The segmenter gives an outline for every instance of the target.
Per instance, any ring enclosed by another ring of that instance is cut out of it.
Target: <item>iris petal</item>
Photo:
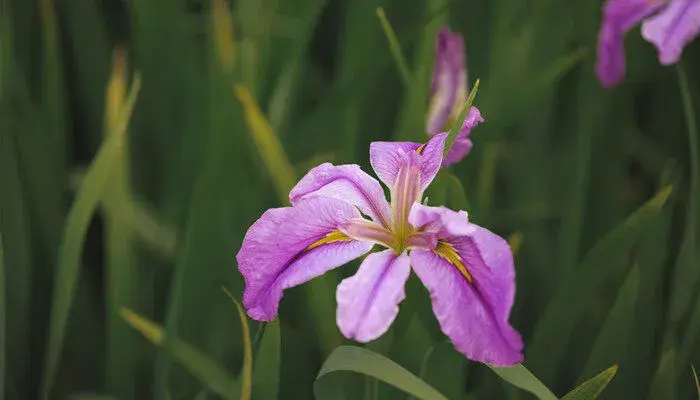
[[[392,250],[386,250],[381,252],[370,254],[363,262],[355,275],[342,281],[337,290],[337,300],[338,304],[337,323],[343,335],[361,342],[367,342],[377,338],[387,331],[398,313],[398,305],[405,297],[404,287],[410,272],[410,264],[409,257],[404,253],[398,255]]]
[[[642,34],[644,38],[655,45],[658,50],[660,62],[665,65],[669,65],[677,62],[680,58],[684,47],[691,41],[700,34],[700,1],[694,0],[671,0],[670,4],[661,12],[655,16],[645,21],[642,28]]]
[[[271,321],[276,317],[283,290],[303,283],[364,254],[371,249],[373,243],[346,239],[340,236],[317,245],[331,234],[338,231],[338,227],[347,221],[360,216],[356,208],[344,201],[322,197],[314,197],[299,202],[293,207],[271,209],[264,213],[250,228],[247,232],[237,256],[238,267],[246,282],[243,298],[243,303],[249,315],[256,320]]]

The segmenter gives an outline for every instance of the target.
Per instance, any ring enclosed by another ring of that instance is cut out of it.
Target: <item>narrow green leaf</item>
[[[250,339],[250,333],[246,314],[243,308],[240,304],[226,288],[222,287],[223,290],[228,297],[232,300],[236,307],[241,324],[244,352],[244,356],[243,365],[240,378],[241,386],[241,400],[249,400],[251,396],[252,386],[252,347]]]
[[[671,192],[671,186],[667,186],[630,216],[622,223],[602,238],[589,252],[579,266],[558,289],[538,323],[532,342],[528,350],[532,363],[531,367],[538,372],[540,378],[547,381],[555,375],[572,337],[576,325],[587,310],[594,298],[589,293],[598,293],[611,279],[622,280],[627,270],[617,265],[628,265],[627,258],[615,264],[618,268],[611,268],[611,260],[627,257],[639,235],[646,227],[651,219],[658,214]]]
[[[549,389],[522,364],[511,367],[496,367],[488,365],[487,366],[508,383],[534,394],[539,400],[556,400],[557,398]]]
[[[698,378],[698,376],[695,369],[693,365],[691,365],[691,368],[693,375],[696,388],[698,397],[699,400],[700,398],[700,381]]]
[[[102,197],[115,165],[119,159],[125,130],[132,112],[140,86],[140,80],[137,74],[130,89],[128,98],[119,115],[114,134],[108,136],[87,171],[67,217],[60,248],[58,267],[55,278],[51,311],[47,349],[41,393],[41,398],[48,399],[59,363],[65,335],[66,327],[80,271],[80,262],[84,238],[93,214]]]
[[[238,399],[242,391],[238,383],[227,370],[217,364],[192,346],[176,338],[169,338],[166,350],[171,356],[212,391],[228,400]],[[164,346],[164,333],[162,327],[149,320],[142,317],[128,309],[122,309],[121,314],[125,321],[156,346]]]
[[[321,386],[321,381],[326,375],[336,372],[346,371],[358,373],[373,377],[397,388],[419,399],[428,400],[446,400],[446,397],[429,385],[402,367],[386,357],[363,348],[351,346],[340,346],[334,350],[324,363],[317,376],[314,386],[315,397],[320,400],[328,398]]]
[[[4,400],[5,386],[5,345],[6,347],[5,339],[6,335],[5,318],[6,309],[5,304],[6,297],[5,288],[6,284],[5,279],[4,253],[3,248],[2,236],[0,233],[0,400]]]
[[[284,148],[254,100],[247,88],[237,83],[234,87],[237,98],[243,106],[245,113],[245,118],[252,136],[260,154],[269,172],[278,195],[281,204],[287,204],[288,200],[289,192],[296,182],[296,178],[294,174],[294,170],[287,157]]]
[[[582,377],[589,376],[600,368],[601,364],[608,365],[612,362],[618,362],[623,358],[632,334],[635,311],[635,304],[637,300],[640,276],[639,267],[634,265],[618,293],[617,299],[610,311],[591,351]]]
[[[388,20],[382,7],[378,7],[376,13],[378,17],[389,44],[390,50],[395,62],[396,66],[404,84],[407,88],[411,87],[413,81],[411,73],[407,62],[395,33]]]
[[[275,399],[278,397],[280,370],[281,344],[281,336],[279,319],[265,325],[265,326],[256,357],[255,358],[253,374],[252,391],[255,395],[255,398],[266,399]]]
[[[618,369],[618,365],[613,365],[613,366],[602,372],[579,386],[564,396],[561,400],[595,400],[606,387],[616,374]]]
[[[664,353],[658,368],[652,380],[649,398],[651,400],[656,400],[675,399],[675,376],[676,352],[672,347]]]
[[[682,320],[690,309],[692,299],[697,290],[697,286],[700,279],[700,269],[697,265],[700,261],[700,252],[698,248],[698,236],[700,232],[700,214],[698,207],[700,196],[700,142],[695,112],[687,75],[681,62],[676,65],[687,131],[690,165],[690,186],[685,231],[680,248],[671,295],[671,320],[672,326]],[[698,335],[700,319],[692,325],[693,330],[687,332],[679,352],[679,364],[686,364],[691,356],[693,338]],[[695,313],[700,317],[700,311]]]
[[[458,177],[452,173],[448,173],[447,198],[448,202],[448,206],[456,210],[460,210],[469,211],[470,208],[469,204],[464,187]]]
[[[477,79],[472,88],[467,99],[463,108],[458,117],[455,121],[446,138],[444,151],[443,156],[447,155],[453,144],[473,104],[480,85],[480,81],[481,80]]]

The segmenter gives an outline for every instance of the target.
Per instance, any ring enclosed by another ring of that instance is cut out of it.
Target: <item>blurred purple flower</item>
[[[473,360],[500,366],[513,365],[523,360],[521,338],[508,321],[515,294],[515,275],[513,257],[508,243],[497,235],[468,221],[466,211],[456,212],[443,207],[431,207],[421,204],[423,194],[441,167],[446,133],[438,133],[423,145],[407,142],[373,142],[370,147],[371,164],[379,179],[390,188],[391,203],[387,202],[380,183],[355,165],[334,165],[326,163],[312,169],[289,193],[292,206],[267,210],[250,228],[237,255],[238,267],[245,280],[243,303],[249,315],[256,320],[270,321],[276,318],[283,290],[301,284],[367,253],[377,244],[386,249],[366,256],[355,275],[342,281],[337,288],[337,323],[343,335],[361,342],[372,341],[386,332],[398,313],[398,305],[405,297],[404,286],[412,268],[431,294],[433,310],[443,331],[462,354]]]
[[[660,64],[669,65],[678,61],[684,47],[700,33],[700,1],[696,0],[607,0],[603,8],[603,19],[598,40],[598,54],[596,68],[596,73],[603,86],[611,87],[620,83],[625,74],[624,36],[631,28],[643,21],[641,31],[644,38],[657,47]]]
[[[437,38],[435,63],[432,78],[427,126],[427,133],[431,135],[449,130],[458,117],[466,101],[468,91],[466,77],[466,68],[463,36],[451,32],[447,27],[443,27],[438,33]],[[469,153],[473,145],[469,137],[471,130],[484,120],[476,106],[471,108],[448,154],[442,162],[446,166],[458,162]]]

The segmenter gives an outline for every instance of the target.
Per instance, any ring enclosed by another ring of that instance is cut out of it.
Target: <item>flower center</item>
[[[394,250],[399,254],[407,247],[409,235],[415,230],[408,221],[408,215],[415,201],[419,201],[422,195],[422,191],[420,187],[420,165],[417,160],[419,156],[417,152],[408,152],[406,161],[400,169],[397,175],[395,185],[391,192],[392,224],[392,232],[395,238],[395,242],[397,246]]]

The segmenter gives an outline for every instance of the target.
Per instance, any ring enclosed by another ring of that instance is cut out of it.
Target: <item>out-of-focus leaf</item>
[[[241,383],[241,400],[249,400],[251,396],[252,386],[252,347],[250,339],[250,335],[247,317],[243,308],[240,304],[225,287],[223,289],[226,294],[232,301],[236,307],[241,324],[244,352],[243,366],[239,380]]]
[[[659,366],[652,380],[649,398],[651,400],[656,400],[675,399],[675,375],[676,353],[674,349],[669,349],[664,353]]]
[[[6,338],[5,317],[6,311],[5,302],[6,300],[5,285],[6,287],[5,274],[4,253],[3,248],[2,236],[0,233],[0,400],[4,400],[5,386],[5,379],[6,375],[5,370],[5,347],[6,343],[5,336]]]
[[[522,364],[511,367],[497,367],[486,365],[504,380],[509,383],[533,394],[540,400],[556,400],[557,398],[549,389]]]
[[[223,0],[215,0],[211,3],[213,9],[211,15],[212,16],[218,53],[222,66],[226,72],[231,72],[235,65],[236,50],[234,36],[234,31],[230,12],[227,6],[227,2]]]
[[[625,254],[629,251],[652,218],[658,214],[671,192],[671,187],[667,186],[630,216],[621,224],[602,238],[588,254],[580,265],[559,288],[537,325],[533,340],[528,350],[529,359],[533,362],[532,368],[538,372],[543,379],[552,377],[556,372],[573,335],[574,328],[588,308],[593,298],[590,294],[599,292],[601,287],[614,277],[622,279],[626,271],[620,268],[610,268],[610,260]]]
[[[640,276],[638,267],[634,266],[628,275],[625,282],[619,290],[616,302],[610,311],[591,351],[582,377],[591,375],[595,371],[600,369],[601,364],[610,365],[611,362],[619,362],[627,350],[627,345],[632,334],[633,324],[635,313],[635,304],[638,294]]]
[[[254,363],[252,388],[255,398],[268,399],[275,399],[278,397],[280,368],[281,346],[281,336],[279,319],[265,325],[265,327]]]
[[[179,339],[170,338],[167,348],[168,353],[193,375],[206,385],[210,390],[228,400],[239,399],[242,393],[239,383],[232,377],[230,373],[193,347]],[[162,327],[146,319],[127,309],[122,309],[121,314],[125,321],[156,346],[162,346],[164,334]]]
[[[119,160],[126,127],[130,119],[140,86],[140,80],[137,74],[134,79],[128,97],[115,121],[113,134],[109,135],[100,148],[93,162],[88,169],[67,217],[61,245],[52,301],[48,345],[42,387],[42,398],[49,398],[51,389],[59,362],[67,323],[78,278],[83,241],[93,214],[102,197],[105,188],[112,174],[114,164]]]
[[[70,400],[119,400],[118,398],[111,395],[106,394],[90,393],[75,393],[70,395]]]
[[[513,254],[513,257],[517,255],[522,245],[522,243],[524,239],[524,235],[520,232],[513,232],[508,238],[508,242],[511,248],[511,250]]]
[[[393,386],[419,399],[428,400],[446,400],[446,397],[416,376],[386,357],[363,348],[351,346],[340,346],[334,350],[324,363],[317,376],[314,386],[314,394],[318,400],[336,398],[338,393],[327,387],[324,387],[322,378],[331,373],[344,371],[355,372],[370,376]]]
[[[698,398],[699,400],[700,398],[700,380],[699,380],[695,369],[693,365],[691,365],[691,369],[692,371],[695,384],[697,392]]]
[[[447,194],[448,206],[455,210],[460,210],[469,211],[470,209],[469,203],[467,198],[465,189],[461,182],[457,176],[449,172],[448,177]]]
[[[618,369],[618,365],[613,365],[613,366],[604,371],[587,381],[583,383],[563,397],[562,400],[595,400],[606,387],[616,374]]]
[[[391,25],[387,19],[383,8],[379,7],[376,12],[388,42],[390,50],[399,73],[405,86],[410,87],[412,83],[412,76],[405,57],[401,48],[401,46]]]
[[[279,198],[281,204],[287,204],[289,192],[296,182],[294,170],[285,153],[284,148],[255,102],[247,88],[240,84],[236,84],[234,87],[237,98],[243,106],[248,127],[260,154],[269,172]]]

